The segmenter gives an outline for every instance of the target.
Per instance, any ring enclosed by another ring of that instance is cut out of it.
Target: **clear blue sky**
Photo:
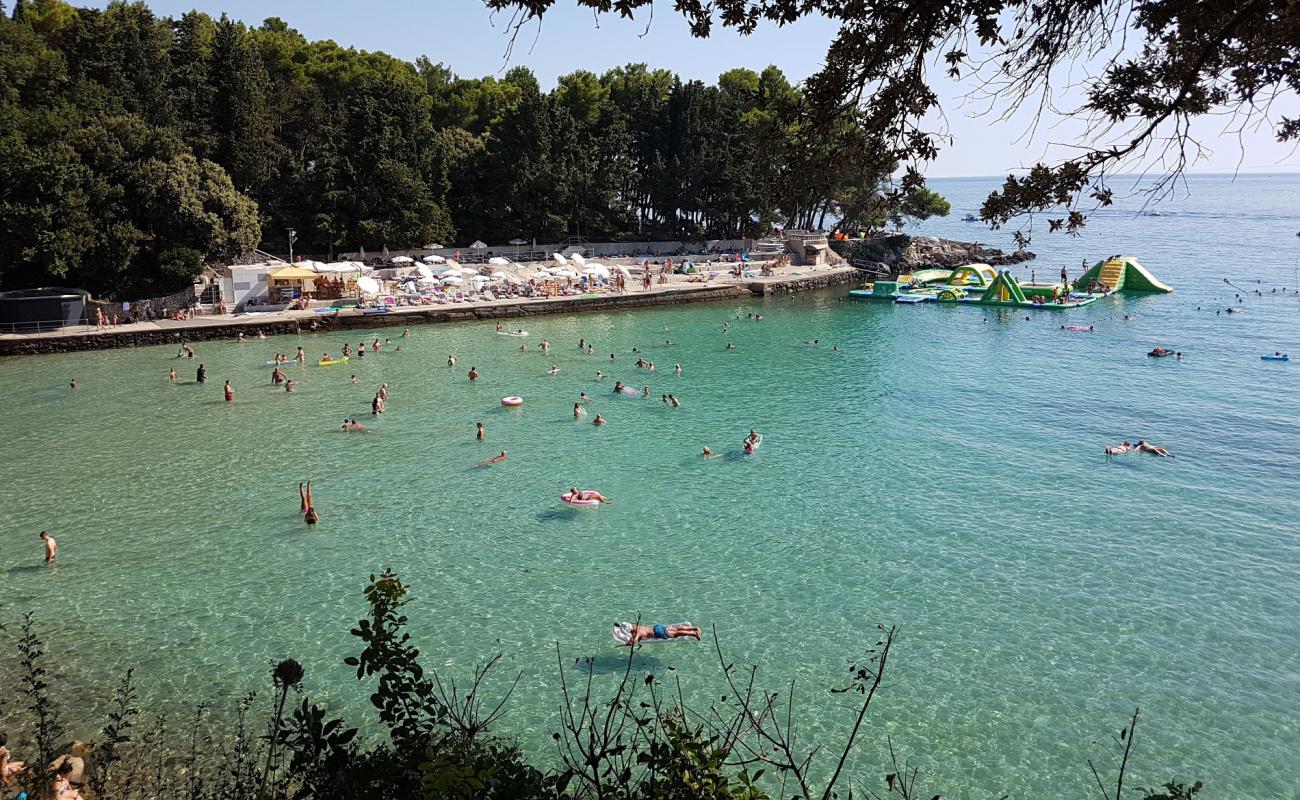
[[[836,27],[825,19],[808,19],[782,29],[766,24],[748,39],[718,27],[710,40],[691,39],[683,20],[673,12],[670,0],[660,0],[656,17],[630,22],[606,14],[598,20],[569,0],[560,0],[539,26],[531,23],[521,31],[511,61],[506,63],[508,16],[490,14],[479,0],[371,0],[367,2],[310,2],[306,0],[152,0],[149,4],[160,15],[176,16],[194,7],[216,16],[223,12],[254,25],[269,16],[279,16],[310,39],[332,39],[344,46],[384,51],[410,61],[423,54],[465,76],[491,75],[517,64],[532,68],[546,88],[560,75],[580,68],[597,72],[629,62],[642,62],[710,82],[726,69],[743,66],[757,70],[774,63],[796,82],[817,70]],[[1048,155],[1065,156],[1071,151],[1060,145],[1077,137],[1081,128],[1072,121],[1042,127],[1030,142],[1023,138],[1030,121],[1027,113],[1002,123],[974,115],[975,105],[960,102],[964,90],[942,81],[939,86],[944,102],[943,121],[956,140],[926,172],[932,176],[1001,175]],[[1226,120],[1204,120],[1193,132],[1212,153],[1193,168],[1199,172],[1300,170],[1300,153],[1275,142],[1267,125],[1245,136],[1240,145],[1237,136],[1223,133]],[[1274,113],[1300,114],[1300,105],[1293,96],[1282,102]],[[72,3],[103,7],[104,0]]]

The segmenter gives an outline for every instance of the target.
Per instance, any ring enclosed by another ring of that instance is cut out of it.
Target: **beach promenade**
[[[860,273],[850,266],[826,267],[784,267],[768,278],[719,278],[703,283],[690,283],[685,276],[673,275],[669,283],[620,293],[607,292],[544,298],[519,298],[394,307],[383,313],[376,309],[348,308],[330,310],[323,308],[289,311],[196,316],[183,320],[156,320],[122,324],[97,331],[92,324],[36,333],[0,334],[0,356],[81,351],[223,339],[260,332],[269,335],[341,329],[426,324],[654,307],[664,305],[742,300],[757,296],[785,294],[857,282]]]

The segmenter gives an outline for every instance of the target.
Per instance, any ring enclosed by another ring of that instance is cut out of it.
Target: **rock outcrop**
[[[1008,254],[999,249],[982,246],[978,244],[927,236],[912,237],[905,234],[871,239],[835,243],[847,260],[860,268],[872,268],[886,270],[893,276],[918,270],[934,268],[951,269],[971,263],[984,263],[993,266],[1004,266],[1031,260],[1036,254],[1022,249]]]

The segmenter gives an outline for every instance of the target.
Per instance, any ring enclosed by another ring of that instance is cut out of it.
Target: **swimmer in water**
[[[405,328],[402,334],[402,337],[409,337],[411,334],[409,328]]]
[[[358,381],[357,377],[355,374],[351,375],[351,383],[355,385],[359,382]]]
[[[447,364],[449,368],[456,366],[456,355],[452,354],[448,356]]]
[[[598,413],[593,421],[593,425],[605,425],[606,421],[601,414]]]
[[[677,363],[674,368],[675,374],[680,375],[682,374],[682,369],[679,363]]]
[[[77,386],[77,383],[74,377],[69,381],[68,388],[76,390]]]
[[[1122,444],[1118,445],[1109,446],[1105,448],[1105,455],[1116,455],[1129,452],[1135,449],[1133,445],[1129,441],[1125,440]]]
[[[585,392],[580,392],[580,401],[585,402],[589,402],[589,398],[588,394],[584,391]]]
[[[476,439],[479,441],[483,441],[485,437],[485,429],[482,422],[476,422]]]
[[[832,351],[835,352],[841,352],[839,347],[837,346],[839,345],[833,345]]]
[[[734,343],[730,342],[729,341],[725,349],[729,351],[731,351],[735,349]]]
[[[476,367],[472,367],[468,374],[469,381],[475,381],[479,378],[479,374]]]
[[[300,482],[300,499],[302,504],[301,510],[304,515],[304,520],[308,526],[315,525],[319,520],[319,516],[314,506],[312,493],[311,482],[309,481],[304,485]]]
[[[596,378],[599,379],[604,379],[605,376],[603,372],[597,370],[596,374]]]
[[[557,374],[559,370],[559,366],[553,365],[548,369],[548,374],[551,375]]]
[[[351,422],[351,430],[361,432],[367,431],[368,428],[354,419]]]
[[[504,326],[502,322],[498,321],[495,326],[497,332],[499,333],[504,331]]]
[[[174,368],[169,369],[168,378],[169,382],[174,383],[178,380],[177,374]]]
[[[622,393],[624,388],[622,383],[620,381],[616,381],[613,391],[615,393]]]
[[[225,402],[233,402],[234,396],[234,391],[229,380],[226,380],[223,387]]]
[[[45,563],[50,564],[54,563],[56,559],[58,550],[58,546],[54,538],[50,536],[46,531],[41,531],[39,537],[44,543]]]
[[[290,379],[285,382],[285,392],[292,392],[297,384],[296,380]]]
[[[574,406],[573,415],[575,419],[579,418],[587,413],[582,407],[580,403],[575,403]]]
[[[295,360],[305,364],[306,359],[305,352],[303,347],[299,346],[296,351]]]
[[[627,646],[631,647],[643,641],[652,640],[667,640],[685,638],[702,639],[702,631],[698,627],[686,625],[656,625],[650,626],[627,623],[619,623],[620,626],[627,626],[629,635],[626,641],[622,641],[620,646]]]
[[[1149,453],[1163,457],[1173,457],[1171,453],[1165,448],[1148,443],[1144,439],[1140,439],[1134,447],[1135,451]]]
[[[479,463],[477,466],[485,466],[501,462],[507,460],[507,451],[503,450],[498,456],[495,456]]]
[[[701,455],[704,458],[711,458],[714,454],[712,450],[706,445],[703,448]]]

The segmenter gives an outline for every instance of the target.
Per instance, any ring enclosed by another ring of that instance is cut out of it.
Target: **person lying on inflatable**
[[[691,638],[698,640],[702,640],[702,632],[700,628],[687,623],[666,626],[657,624],[650,626],[634,624],[629,622],[619,622],[614,625],[612,633],[615,639],[619,641],[621,646],[633,646],[643,641],[661,641],[675,639]]]

